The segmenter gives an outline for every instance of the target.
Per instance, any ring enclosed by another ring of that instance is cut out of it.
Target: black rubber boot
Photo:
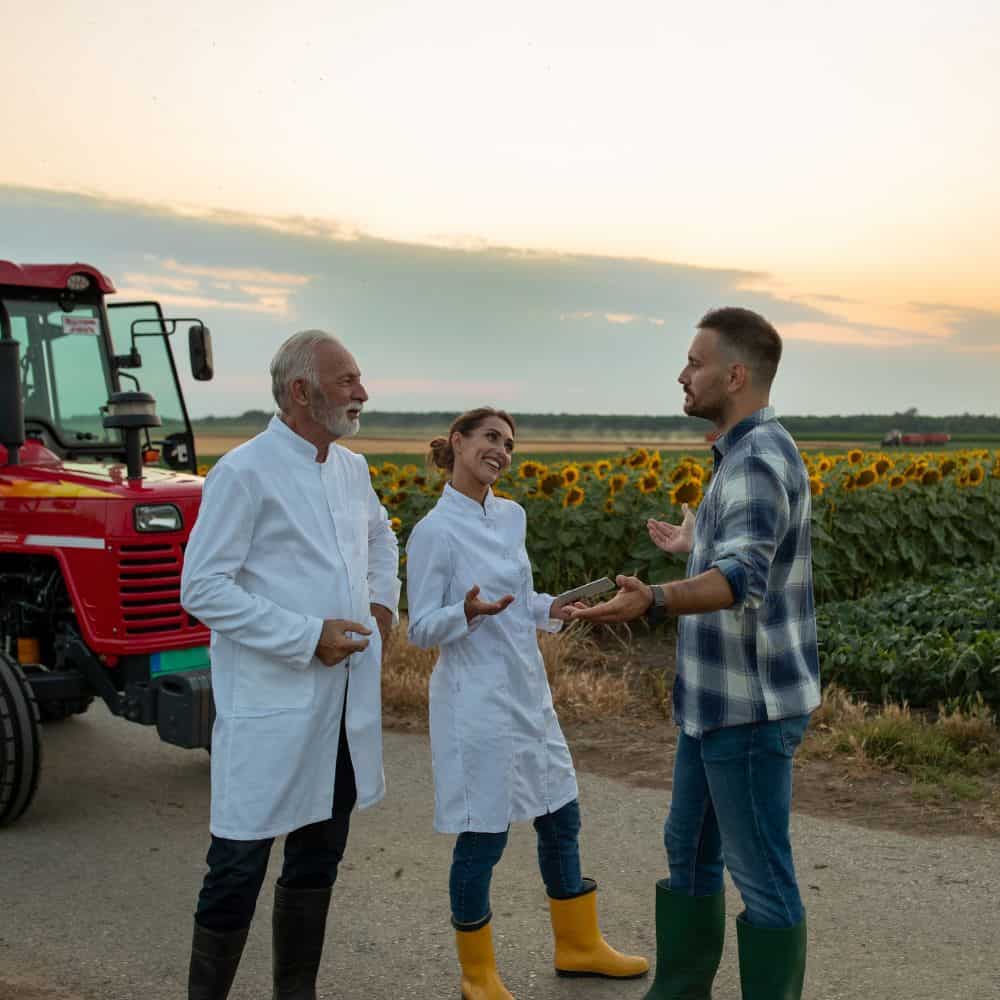
[[[238,967],[250,927],[228,932],[217,932],[201,927],[195,920],[190,963],[188,993],[189,1000],[226,1000]]]
[[[273,1000],[316,1000],[315,984],[323,950],[327,915],[332,891],[331,887],[315,889],[294,889],[282,886],[280,881],[276,884],[273,914]]]

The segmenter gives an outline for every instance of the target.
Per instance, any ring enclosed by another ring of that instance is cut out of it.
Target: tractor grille
[[[148,636],[177,632],[198,626],[198,622],[187,614],[180,605],[180,587],[182,563],[182,547],[175,543],[120,544],[118,552],[118,574],[120,601],[125,636]]]

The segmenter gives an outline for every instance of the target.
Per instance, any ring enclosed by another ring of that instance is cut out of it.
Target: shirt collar
[[[482,514],[491,515],[495,513],[498,502],[491,489],[488,489],[482,505],[454,488],[450,482],[446,482],[441,498],[458,512],[470,514]]]
[[[766,406],[756,411],[736,424],[724,435],[716,440],[713,447],[713,453],[718,452],[720,458],[725,456],[736,444],[742,438],[753,429],[776,418],[774,406]]]
[[[268,425],[267,431],[277,436],[284,446],[298,455],[316,464],[317,451],[316,446],[292,430],[278,415],[273,415]]]

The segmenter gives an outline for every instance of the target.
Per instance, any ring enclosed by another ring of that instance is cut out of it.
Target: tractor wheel
[[[33,693],[18,664],[0,652],[0,827],[15,821],[26,811],[34,796],[39,782],[41,763],[41,747],[38,710]]]

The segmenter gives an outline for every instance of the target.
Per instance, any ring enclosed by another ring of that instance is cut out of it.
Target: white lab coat
[[[210,473],[184,559],[181,598],[184,608],[211,629],[212,684],[217,714],[212,737],[211,832],[236,841],[273,837],[331,817],[340,723],[347,689],[346,730],[361,809],[376,803],[384,794],[381,727],[381,642],[369,604],[378,602],[396,613],[399,593],[397,544],[385,512],[372,488],[365,458],[333,444],[324,463],[316,463],[316,448],[275,417],[263,433],[225,455]],[[330,618],[356,620],[372,630],[368,649],[331,668],[313,656],[324,620]]]
[[[578,796],[576,777],[569,751],[555,712],[535,629],[558,632],[562,622],[548,618],[552,597],[533,592],[532,574],[525,546],[526,516],[519,504],[487,494],[483,506],[447,485],[437,505],[414,527],[407,545],[409,640],[420,647],[441,647],[430,682],[430,730],[435,792],[435,828],[442,832],[503,832],[512,821],[523,821],[555,811]],[[497,616],[482,616],[468,624],[464,612],[464,597],[473,584],[481,587],[480,598],[493,601],[510,592],[515,602]]]

